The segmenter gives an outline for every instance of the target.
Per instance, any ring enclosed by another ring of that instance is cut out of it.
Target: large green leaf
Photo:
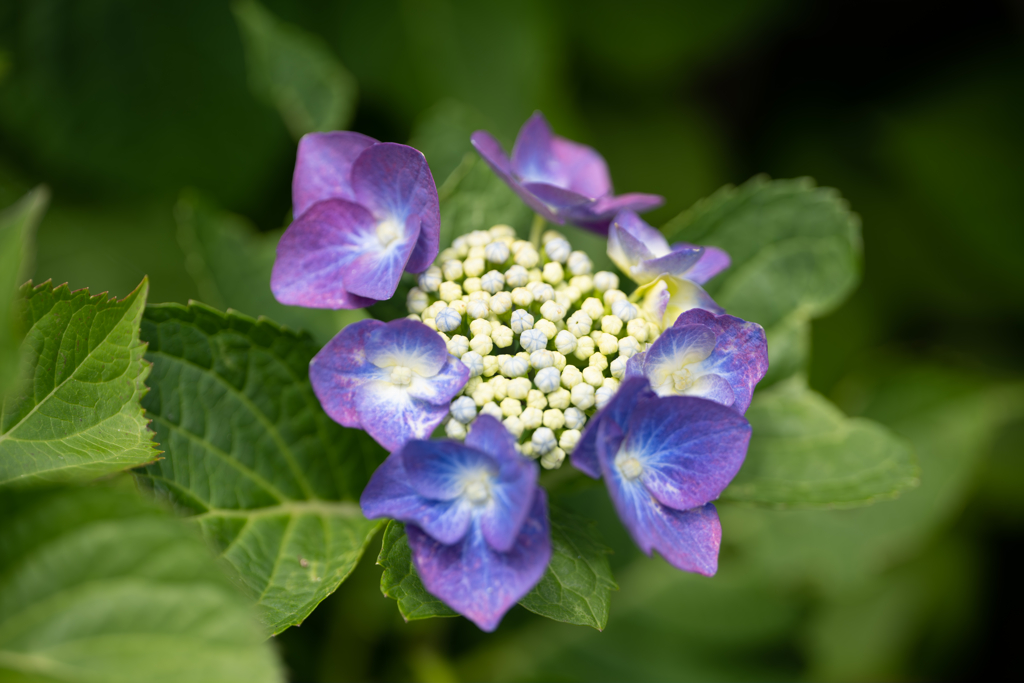
[[[308,363],[318,348],[308,336],[287,331],[266,320],[257,321],[237,313],[224,314],[195,302],[187,307],[171,303],[148,307],[142,326],[142,338],[150,344],[147,357],[153,364],[149,393],[143,402],[166,456],[142,472],[154,487],[196,520],[211,543],[233,568],[258,604],[270,632],[276,633],[302,621],[320,601],[332,593],[351,572],[379,524],[364,519],[355,500],[384,454],[362,431],[345,429],[330,420],[318,403],[308,380]]]
[[[294,329],[308,331],[323,345],[345,325],[368,317],[364,310],[323,310],[283,305],[275,300],[270,289],[270,279],[281,231],[261,234],[242,216],[221,210],[193,191],[185,191],[175,207],[179,241],[186,256],[186,266],[196,283],[204,302],[220,310],[232,308],[254,317],[263,315]]]
[[[236,0],[233,9],[243,37],[251,87],[256,95],[277,108],[289,130],[296,139],[309,132],[334,130],[346,128],[354,113],[357,88],[356,81],[320,37],[279,20],[255,0]]]
[[[807,322],[836,308],[853,291],[859,280],[861,244],[859,219],[835,190],[815,187],[810,179],[774,180],[757,177],[739,187],[726,186],[667,223],[663,229],[669,239],[716,246],[728,251],[733,265],[707,285],[707,289],[729,313],[765,326],[771,363],[767,383],[783,378],[804,366],[807,354]]]
[[[48,202],[49,192],[44,186],[32,191],[15,204],[0,213],[0,399],[16,377],[21,338],[24,331],[20,317],[17,313],[15,305],[19,287],[28,272],[31,259],[31,235],[42,216]]]
[[[48,282],[33,288],[30,283],[23,286],[21,306],[26,334],[22,347],[23,373],[15,390],[4,399],[0,413],[0,483],[23,483],[99,476],[149,462],[158,457],[139,402],[145,391],[144,381],[150,369],[143,359],[146,346],[139,341],[139,329],[149,285],[145,279],[135,291],[121,301],[101,295],[91,296],[87,290],[71,292],[66,285],[55,288]]]
[[[528,610],[556,621],[590,626],[601,631],[607,623],[611,590],[617,590],[607,557],[610,551],[598,539],[592,524],[552,506],[551,511],[552,559],[539,583],[519,603]],[[399,611],[407,621],[435,617],[456,616],[456,612],[425,590],[413,564],[403,524],[391,521],[385,533],[378,562],[384,569],[381,581],[381,592],[398,602]]]
[[[746,460],[738,475],[723,494],[723,499],[791,507],[851,507],[893,497],[918,484],[918,469],[908,443],[877,422],[863,418],[850,418],[819,394],[807,388],[802,378],[794,377],[756,395],[747,413],[753,432]]]
[[[77,488],[8,492],[0,499],[0,516],[5,521],[0,534],[0,676],[2,680],[75,683],[273,682],[284,679],[272,648],[263,640],[251,606],[216,564],[197,532],[152,504],[141,500],[126,478],[113,483]]]

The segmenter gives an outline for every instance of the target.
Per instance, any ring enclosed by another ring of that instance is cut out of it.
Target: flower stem
[[[545,225],[545,220],[540,214],[535,214],[531,227],[530,237],[530,241],[539,251],[542,232]]]

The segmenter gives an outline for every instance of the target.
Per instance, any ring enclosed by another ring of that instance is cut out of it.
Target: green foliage
[[[796,377],[757,393],[746,415],[754,429],[747,458],[739,474],[723,494],[723,499],[790,507],[837,507],[861,505],[896,496],[901,492],[918,484],[918,469],[908,444],[878,423],[862,418],[849,418],[823,397],[807,388],[802,378]]]
[[[708,284],[707,289],[724,308],[738,317],[760,323],[766,330],[771,361],[767,383],[783,378],[806,365],[808,322],[829,312],[839,305],[858,284],[860,265],[860,222],[834,189],[816,188],[809,179],[771,181],[759,176],[737,188],[727,186],[667,223],[663,229],[670,241],[681,240],[724,248],[733,262],[728,270]]]
[[[556,621],[589,626],[602,631],[607,623],[611,591],[616,589],[607,557],[609,551],[598,538],[594,525],[552,506],[550,511],[553,557],[539,583],[519,603],[528,610]],[[407,621],[435,617],[456,616],[455,612],[425,590],[414,568],[403,524],[393,521],[388,524],[378,562],[384,569],[381,581],[381,590],[384,595],[397,601],[400,612]]]
[[[232,308],[254,317],[264,315],[294,329],[309,331],[319,343],[324,344],[346,325],[368,317],[363,310],[322,310],[282,305],[276,301],[270,289],[270,279],[281,231],[261,234],[244,217],[221,210],[194,191],[185,191],[175,207],[179,242],[186,255],[186,267],[195,281],[204,302],[221,310]]]
[[[90,296],[87,290],[71,292],[66,285],[55,288],[48,282],[38,286],[24,285],[21,290],[23,327],[28,329],[22,347],[23,374],[16,389],[4,399],[0,420],[0,483],[22,483],[95,477],[143,464],[158,457],[139,404],[149,367],[142,358],[146,348],[139,340],[139,329],[149,284],[145,281],[124,300],[107,299],[105,295]]]
[[[243,37],[251,87],[254,93],[269,104],[276,107],[293,137],[297,139],[308,132],[333,130],[346,128],[354,113],[357,88],[355,79],[336,58],[331,49],[322,39],[295,26],[280,21],[255,0],[235,0],[233,10]]]
[[[471,143],[471,135],[477,130],[489,128],[489,123],[485,117],[474,108],[452,99],[445,99],[431,107],[418,116],[410,137],[408,144],[422,152],[428,161],[435,182],[440,187],[460,165],[466,155],[471,154],[475,159],[476,153]]]
[[[273,649],[263,641],[250,606],[215,563],[198,534],[151,503],[141,501],[127,480],[78,488],[7,492],[0,499],[0,516],[5,522],[0,544],[0,680],[81,683],[193,682],[226,683],[274,682],[284,680]]]
[[[166,457],[141,472],[154,489],[195,519],[212,545],[234,570],[259,606],[269,632],[276,633],[300,622],[349,575],[379,524],[364,519],[355,501],[383,453],[363,432],[341,428],[323,412],[308,380],[308,363],[318,348],[308,336],[292,333],[266,320],[258,321],[236,313],[224,314],[197,302],[187,306],[167,304],[148,307],[142,326],[142,338],[149,343],[148,359],[154,364],[144,404]]]
[[[15,309],[18,288],[29,271],[32,251],[32,235],[48,204],[49,192],[45,187],[38,187],[12,206],[0,213],[0,397],[1,399],[17,374],[20,342],[24,331],[21,320]]]
[[[495,175],[483,160],[474,152],[468,152],[458,166],[439,188],[441,227],[440,245],[442,249],[450,245],[454,238],[475,230],[487,229],[496,224],[509,224],[522,236],[528,235],[534,214],[505,183]]]

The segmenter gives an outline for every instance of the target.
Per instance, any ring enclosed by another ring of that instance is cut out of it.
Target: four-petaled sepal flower
[[[614,196],[606,161],[591,147],[554,135],[549,124],[540,112],[535,112],[519,131],[510,159],[498,141],[486,131],[476,131],[471,138],[472,143],[495,173],[533,209],[547,220],[560,224],[569,223],[603,234],[607,233],[609,223],[616,213],[624,209],[646,211],[660,206],[665,199],[657,195],[636,193]]]
[[[414,440],[392,453],[374,474],[361,497],[361,507],[368,519],[387,517],[405,522],[413,563],[426,589],[485,631],[494,631],[507,611],[539,582],[551,558],[551,547],[546,494],[537,484],[538,467],[516,451],[513,438],[500,422],[487,414],[476,420],[463,443],[448,440],[428,441]]]
[[[572,464],[594,478],[603,477],[617,512],[636,543],[649,556],[654,549],[676,568],[709,576],[716,573],[722,528],[712,503],[736,475],[745,458],[751,431],[749,423],[738,413],[722,405],[701,398],[677,396],[656,398],[644,377],[625,380],[607,406],[592,419],[572,455]]]
[[[768,367],[768,354],[765,333],[760,325],[727,315],[715,315],[702,309],[694,309],[684,313],[645,351],[630,357],[626,367],[626,377],[642,376],[647,378],[654,392],[659,396],[686,395],[702,397],[732,408],[741,414],[745,413],[750,403],[755,386],[766,374]]]
[[[444,342],[435,331],[421,323],[405,318],[386,323],[374,320],[364,320],[348,325],[323,348],[310,363],[310,381],[321,404],[330,417],[344,426],[364,429],[387,450],[395,450],[411,439],[428,438],[449,412],[449,403],[465,385],[469,377],[469,368],[449,354]]]
[[[356,132],[309,133],[300,140],[293,182],[293,207],[295,218],[279,242],[270,284],[275,297],[284,304],[318,308],[358,308],[393,297],[403,270],[418,273],[427,269],[438,253],[440,222],[438,199],[435,184],[423,154],[409,146],[380,142]]]

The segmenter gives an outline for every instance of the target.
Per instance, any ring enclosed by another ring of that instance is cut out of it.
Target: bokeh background
[[[516,607],[496,634],[486,637],[461,619],[403,623],[393,603],[379,594],[372,550],[353,576],[304,623],[275,639],[295,681],[392,680],[1020,680],[1024,667],[1016,653],[1024,594],[1019,578],[1024,543],[1024,165],[1024,3],[983,0],[955,3],[776,0],[486,3],[458,0],[348,2],[264,0],[263,7],[206,0],[138,3],[127,0],[8,0],[0,4],[0,208],[43,181],[53,189],[53,203],[38,231],[35,277],[125,295],[148,273],[153,302],[213,298],[190,259],[179,202],[182,192],[234,213],[245,230],[276,231],[288,221],[297,122],[251,73],[259,51],[245,40],[264,21],[283,22],[292,37],[328,62],[344,65],[338,82],[356,96],[347,127],[388,141],[422,141],[438,183],[456,166],[474,127],[485,126],[508,143],[532,110],[542,109],[560,134],[591,144],[607,157],[618,191],[660,192],[668,203],[647,218],[657,226],[719,187],[763,172],[778,178],[806,176],[839,189],[864,220],[864,283],[842,307],[814,324],[809,382],[850,414],[875,418],[913,441],[922,469],[922,485],[899,499],[856,510],[786,511],[731,507],[722,511],[725,538],[720,575],[711,580],[685,575],[638,555],[604,503],[581,494],[578,506],[601,519],[619,585],[606,632],[553,623]],[[431,150],[436,127],[460,134]]]

